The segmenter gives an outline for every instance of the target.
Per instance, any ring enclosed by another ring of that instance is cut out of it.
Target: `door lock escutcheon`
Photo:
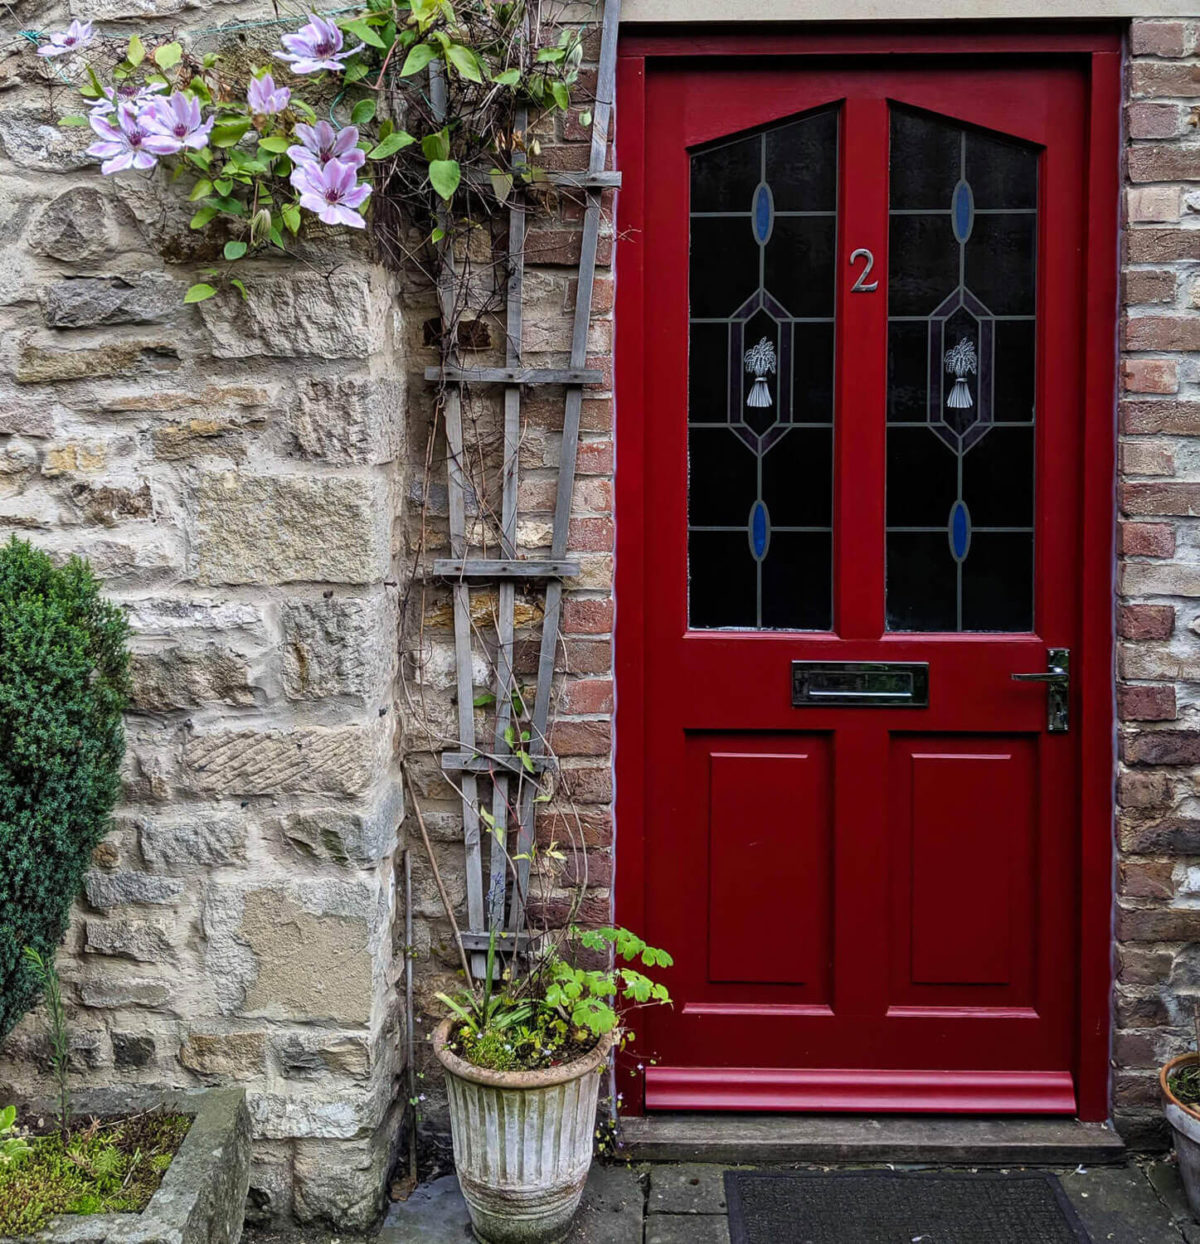
[[[1047,648],[1047,671],[1035,673],[1012,673],[1011,678],[1016,681],[1029,682],[1045,682],[1047,691],[1047,733],[1067,733],[1070,726],[1070,650],[1066,648]]]

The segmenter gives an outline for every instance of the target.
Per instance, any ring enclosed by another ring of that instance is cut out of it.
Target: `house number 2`
[[[872,272],[875,260],[872,251],[866,248],[858,248],[851,253],[849,261],[852,266],[861,258],[865,260],[865,265],[858,275],[852,288],[852,292],[875,292],[878,288],[878,280],[867,283],[867,278]]]

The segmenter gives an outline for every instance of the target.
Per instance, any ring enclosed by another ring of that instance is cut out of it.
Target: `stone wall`
[[[135,657],[124,796],[113,833],[98,851],[60,959],[73,1028],[73,1079],[81,1102],[119,1103],[126,1085],[140,1090],[245,1084],[255,1137],[251,1213],[364,1227],[376,1214],[398,1135],[403,1020],[396,987],[404,972],[395,877],[402,814],[395,691],[407,371],[426,362],[413,358],[393,278],[359,244],[332,237],[301,264],[252,263],[247,269],[248,303],[232,294],[186,308],[181,299],[207,258],[159,175],[104,178],[83,151],[91,132],[55,127],[55,116],[80,110],[58,72],[3,37],[0,67],[0,524],[57,555],[84,554],[132,619]],[[71,14],[103,16],[107,33],[187,31],[222,21],[272,16],[272,5],[167,0],[71,0]],[[0,1053],[0,1100],[44,1093],[47,1043],[40,1013],[20,1024]],[[29,0],[6,22],[55,29],[66,23],[66,5]]]
[[[1120,406],[1119,671],[1120,764],[1118,778],[1117,969],[1114,1046],[1116,1120],[1127,1139],[1138,1144],[1162,1139],[1156,1082],[1157,1065],[1194,1043],[1193,1012],[1200,999],[1200,645],[1200,284],[1200,21],[1135,21],[1131,32],[1128,77],[1122,398]]]

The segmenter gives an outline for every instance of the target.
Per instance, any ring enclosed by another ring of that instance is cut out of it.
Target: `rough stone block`
[[[47,325],[54,328],[76,328],[106,325],[167,323],[177,319],[183,310],[184,285],[157,274],[144,274],[136,278],[110,277],[69,279],[44,288],[42,300]]]
[[[76,186],[58,195],[38,211],[26,235],[25,242],[35,253],[70,263],[88,262],[114,250],[118,241],[116,215],[112,201],[98,189],[87,186]]]
[[[394,600],[382,593],[369,598],[334,598],[286,603],[282,609],[284,689],[289,698],[308,700],[343,695],[373,701],[383,696],[393,663],[398,625]]]
[[[151,597],[128,602],[124,606],[132,629],[138,636],[173,637],[188,633],[209,634],[217,633],[227,638],[236,633],[261,645],[266,643],[267,636],[263,611],[258,605],[236,601],[196,601],[167,597]]]
[[[223,1012],[281,1020],[316,1020],[363,1026],[372,1018],[374,991],[374,956],[388,934],[388,910],[385,898],[365,883],[315,881],[264,888],[211,884],[206,897],[203,920],[206,943],[206,962]]]
[[[261,1031],[214,1033],[190,1032],[182,1043],[178,1055],[180,1064],[212,1082],[250,1079],[262,1074],[265,1068],[266,1034]]]
[[[92,870],[85,877],[85,891],[89,905],[102,910],[123,905],[150,904],[164,904],[173,902],[182,891],[184,885],[181,881],[134,872],[109,873]]]
[[[176,367],[179,362],[176,345],[166,340],[140,340],[120,339],[86,349],[64,350],[27,340],[19,347],[15,375],[18,384],[26,384],[89,380],[124,376]]]
[[[146,1067],[153,1062],[156,1050],[154,1039],[149,1036],[129,1033],[113,1032],[111,1038],[115,1066],[120,1069],[132,1069]]]
[[[254,705],[255,698],[246,661],[241,656],[217,645],[195,648],[173,645],[166,650],[135,652],[132,664],[132,704],[136,710],[151,713],[214,703],[242,706]]]
[[[113,979],[100,978],[81,981],[79,988],[79,998],[84,1007],[108,1009],[128,1007],[161,1008],[171,1000],[172,992],[168,983],[160,980],[123,977]]]
[[[312,859],[329,860],[339,864],[355,863],[366,864],[375,863],[394,852],[399,827],[404,815],[404,800],[400,785],[389,785],[377,805],[370,810],[360,811],[337,808],[317,808],[293,812],[278,819],[273,826],[287,850]]]
[[[306,1140],[297,1143],[294,1165],[296,1217],[302,1222],[337,1223],[344,1229],[368,1230],[375,1223],[383,1204],[383,1187],[399,1135],[399,1128],[385,1122],[375,1137],[332,1144]]]
[[[217,815],[196,813],[187,816],[155,817],[141,821],[139,837],[141,851],[148,867],[158,871],[173,871],[194,866],[208,867],[236,862],[245,858],[247,827],[245,815]]]
[[[111,919],[89,919],[84,922],[85,937],[84,952],[128,959],[138,962],[155,963],[170,959],[173,949],[168,930],[161,922]]]
[[[231,472],[205,474],[196,485],[196,575],[202,583],[252,583],[257,585],[296,582],[374,583],[388,577],[392,509],[384,480],[372,477],[253,476]]]
[[[273,1039],[273,1054],[286,1079],[307,1080],[333,1075],[362,1081],[369,1077],[372,1064],[372,1053],[370,1040],[362,1035],[303,1030]]]
[[[385,753],[390,736],[389,720],[378,717],[371,725],[260,731],[225,731],[189,736],[184,747],[184,762],[191,787],[200,794],[249,796],[288,793],[321,792],[345,795],[362,794],[370,788],[385,767]]]
[[[309,378],[299,385],[293,417],[293,432],[300,451],[307,459],[334,464],[381,464],[394,460],[401,448],[404,405],[402,381],[365,378]]]
[[[259,278],[248,285],[248,298],[225,301],[212,300],[198,305],[209,333],[213,356],[227,358],[316,356],[323,358],[366,358],[382,350],[386,341],[390,305],[381,281],[372,282],[366,271],[343,270],[327,277],[294,271],[283,277]]]
[[[17,166],[42,172],[62,172],[83,168],[93,163],[93,158],[84,152],[94,137],[91,130],[83,127],[61,127],[57,124],[58,116],[43,103],[14,104],[9,102],[0,112],[0,149]]]

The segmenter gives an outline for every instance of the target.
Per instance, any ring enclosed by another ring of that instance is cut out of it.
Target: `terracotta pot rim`
[[[579,1059],[559,1067],[533,1071],[500,1071],[474,1066],[448,1049],[447,1045],[453,1020],[449,1017],[439,1024],[433,1035],[433,1046],[435,1054],[446,1070],[458,1078],[479,1084],[506,1089],[540,1089],[572,1081],[596,1070],[606,1059],[616,1039],[614,1033],[605,1034],[593,1049]]]
[[[1180,1055],[1172,1059],[1160,1069],[1159,1078],[1159,1084],[1164,1104],[1168,1103],[1173,1104],[1190,1116],[1200,1121],[1200,1105],[1190,1105],[1179,1100],[1171,1090],[1168,1082],[1170,1074],[1179,1066],[1187,1064],[1200,1062],[1200,1053],[1193,1052]]]

